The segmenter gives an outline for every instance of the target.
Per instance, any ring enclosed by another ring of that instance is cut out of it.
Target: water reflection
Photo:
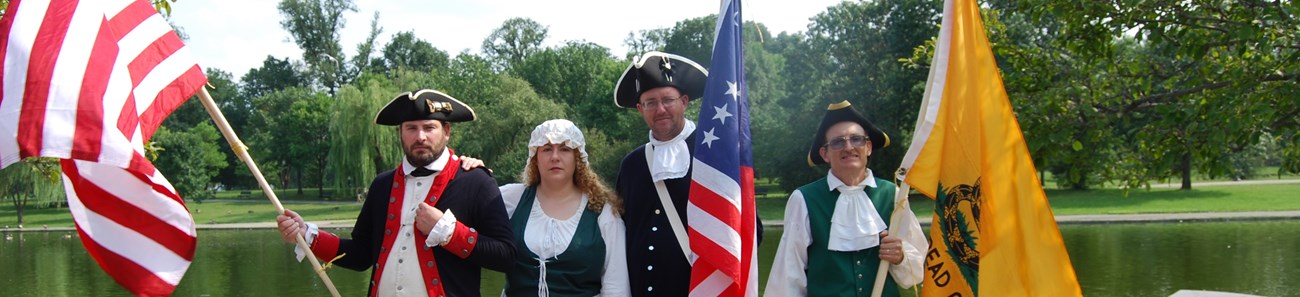
[[[1227,291],[1268,296],[1298,296],[1300,285],[1300,221],[1074,225],[1062,225],[1061,229],[1085,296],[1167,296],[1180,289]],[[273,229],[258,230],[202,230],[194,262],[176,292],[176,296],[325,296],[329,295],[308,264],[294,261],[290,245],[281,242]],[[0,296],[130,296],[108,277],[86,253],[75,233],[59,232],[6,233],[13,238],[0,242]],[[342,296],[365,296],[368,273],[337,268],[328,271]],[[760,276],[765,280],[781,229],[769,227],[760,254]],[[482,294],[495,297],[502,286],[500,273],[485,273]]]

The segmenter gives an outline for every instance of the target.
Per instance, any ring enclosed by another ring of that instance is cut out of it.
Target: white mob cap
[[[530,163],[538,148],[548,144],[562,144],[568,147],[579,151],[583,163],[588,165],[588,154],[585,149],[585,140],[581,131],[575,124],[568,120],[562,119],[552,119],[539,124],[532,132],[528,145],[528,162]]]

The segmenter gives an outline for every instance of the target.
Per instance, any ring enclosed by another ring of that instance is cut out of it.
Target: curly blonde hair
[[[573,150],[574,158],[576,165],[573,181],[579,190],[588,196],[587,208],[598,213],[601,212],[604,204],[609,203],[612,207],[617,215],[621,215],[623,212],[622,200],[602,182],[598,174],[590,168],[587,162],[582,161],[579,150]],[[521,179],[525,181],[525,185],[531,187],[535,187],[539,185],[541,181],[541,175],[538,166],[538,159],[539,154],[535,154],[530,158],[530,162],[525,174]]]

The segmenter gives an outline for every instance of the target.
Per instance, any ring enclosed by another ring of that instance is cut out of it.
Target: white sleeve
[[[772,297],[799,297],[807,295],[807,281],[805,271],[808,259],[807,250],[808,246],[811,242],[807,210],[802,193],[796,189],[790,196],[787,202],[784,220],[784,231],[780,239],[765,288],[765,296]]]
[[[619,296],[630,296],[630,284],[627,271],[625,241],[625,226],[621,218],[615,217],[615,209],[608,202],[603,208],[598,220],[598,224],[605,244],[605,265],[602,277],[602,287],[600,296],[604,297]]]
[[[526,187],[522,184],[518,183],[513,183],[500,186],[499,188],[508,218],[512,217],[517,206]]]
[[[425,246],[432,247],[441,246],[445,244],[449,241],[455,230],[455,227],[458,221],[452,211],[449,208],[430,231],[429,235],[426,239]]]
[[[929,248],[929,244],[909,203],[905,202],[903,208],[894,214],[898,216],[899,231],[897,236],[901,237],[905,255],[903,261],[898,265],[890,265],[889,272],[899,286],[904,288],[916,286],[924,279],[924,258]]]

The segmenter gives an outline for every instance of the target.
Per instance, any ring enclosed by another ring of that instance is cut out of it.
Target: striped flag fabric
[[[748,101],[743,64],[744,60],[741,31],[742,22],[739,0],[723,0],[719,18],[710,71],[702,101],[697,130],[702,133],[697,139],[692,167],[692,180],[687,210],[688,238],[693,257],[690,285],[690,296],[757,296],[757,254],[754,179]]]
[[[196,242],[194,222],[178,193],[144,156],[144,145],[166,117],[207,82],[203,72],[175,32],[146,0],[24,0],[11,2],[0,24],[0,49],[4,67],[0,77],[0,168],[29,157],[60,157],[71,214],[87,251],[111,277],[133,294],[144,296],[171,295],[192,260]]]
[[[942,25],[912,143],[899,169],[898,178],[935,201],[935,212],[931,227],[931,246],[926,258],[922,296],[1081,296],[1081,291],[1069,257],[1003,84],[982,23],[979,6],[975,0],[949,0],[945,2]]]

